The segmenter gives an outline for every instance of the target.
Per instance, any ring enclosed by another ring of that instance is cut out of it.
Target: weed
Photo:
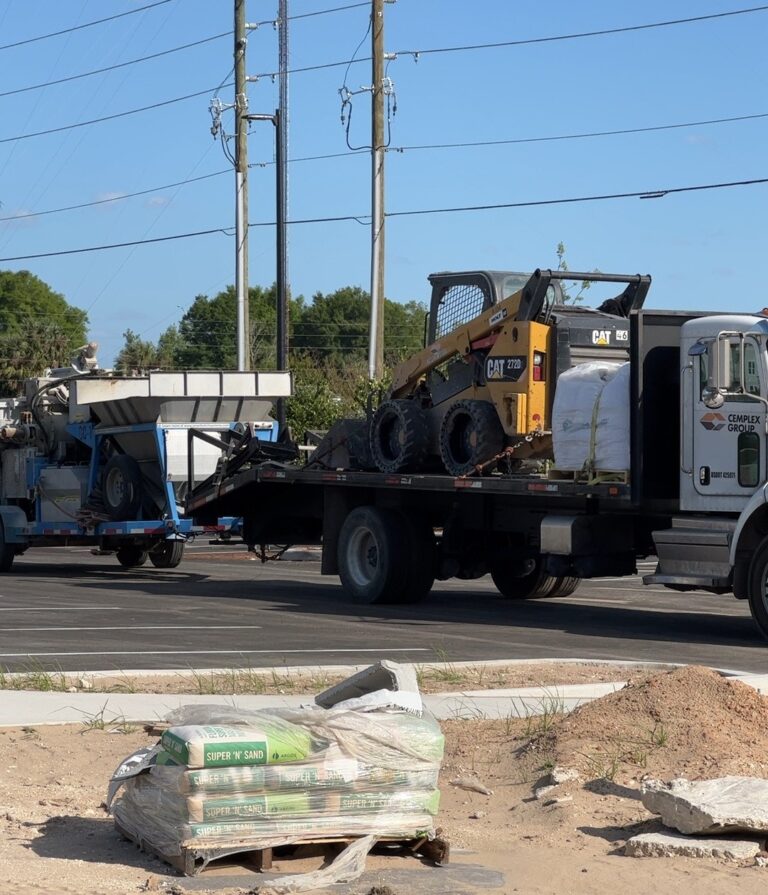
[[[23,666],[19,675],[13,679],[13,689],[42,691],[46,692],[53,691],[65,692],[70,687],[70,682],[63,671],[59,668],[53,671],[48,670],[39,661],[34,660]]]
[[[117,676],[117,682],[111,685],[109,689],[110,692],[125,693],[133,694],[137,692],[137,683],[135,679],[127,676],[124,672],[120,672]]]
[[[445,648],[441,646],[434,646],[433,650],[440,666],[430,669],[430,676],[435,680],[445,683],[460,684],[466,681],[466,674],[457,668],[453,663],[449,661],[448,654]]]
[[[653,730],[650,733],[651,744],[657,747],[662,747],[666,745],[668,741],[668,733],[663,723],[658,721],[654,726]]]
[[[85,712],[81,712],[85,717],[81,723],[83,728],[80,732],[83,734],[94,731],[107,731],[111,733],[127,734],[135,732],[138,728],[128,722],[123,715],[114,715],[110,718],[107,717],[106,711],[108,703],[106,701],[100,710],[92,714]]]

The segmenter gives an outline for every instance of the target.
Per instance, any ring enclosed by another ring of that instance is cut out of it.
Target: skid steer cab
[[[426,348],[394,369],[391,392],[370,420],[369,437],[372,462],[380,471],[389,473],[443,471],[455,476],[513,471],[525,462],[547,460],[553,457],[550,419],[558,374],[580,363],[599,360],[624,362],[629,359],[629,313],[642,306],[651,283],[650,276],[538,270],[532,275],[498,270],[431,274],[432,291]],[[561,281],[626,284],[624,290],[595,309],[568,303]]]

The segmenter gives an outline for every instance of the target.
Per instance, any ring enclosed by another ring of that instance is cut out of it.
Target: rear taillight
[[[545,381],[545,373],[546,355],[540,352],[534,352],[533,359],[533,381],[540,382]]]

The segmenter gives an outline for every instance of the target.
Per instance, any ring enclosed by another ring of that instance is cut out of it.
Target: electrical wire
[[[365,0],[365,2],[360,2],[343,6],[336,7],[286,17],[288,21],[294,21],[357,8],[364,7],[370,7],[370,0]],[[254,30],[261,26],[272,25],[274,26],[279,25],[280,20],[276,18],[272,19],[249,23],[249,27]]]
[[[96,20],[69,28],[22,40],[0,46],[0,51],[44,40],[50,38],[70,33],[97,25],[101,24],[167,4],[172,0],[158,0],[155,2],[104,18]]]
[[[15,215],[0,217],[0,222],[16,221],[54,214],[112,203],[153,193],[231,173],[228,169],[207,174],[130,193],[123,194],[108,198],[35,212],[27,212]]]
[[[427,209],[416,209],[388,212],[386,217],[398,217],[475,211],[494,210],[510,208],[571,204],[628,198],[651,199],[662,198],[668,195],[738,187],[768,184],[768,177],[720,183],[596,195],[509,203],[501,203]],[[111,244],[1,258],[0,263],[78,254],[189,238],[219,233],[231,235],[231,226]],[[348,215],[299,219],[288,221],[288,225],[295,225],[352,221],[363,224],[364,219],[370,219],[370,215]],[[275,227],[275,221],[249,223],[249,227]]]
[[[530,45],[611,35],[693,23],[767,11],[768,5],[752,7],[698,16],[606,29],[508,41],[430,48],[419,50],[400,50],[388,55],[392,57],[403,56],[412,56],[416,59],[422,55],[426,55]],[[316,65],[300,67],[288,70],[288,74],[310,72],[359,63],[372,61],[369,56]],[[256,79],[277,77],[277,71],[257,74]]]
[[[77,80],[123,68],[147,61],[166,56],[218,40],[232,35],[232,31],[227,31],[192,42],[165,50],[101,68],[37,84],[11,90],[0,92],[0,98],[36,90]]]
[[[56,133],[129,116],[143,112],[163,107],[194,98],[211,94],[215,88],[207,88],[207,89],[145,106],[85,121],[20,135],[0,139],[0,144]],[[221,85],[218,89],[225,87],[233,86],[232,83]]]
[[[478,147],[558,141],[653,132],[751,120],[768,118],[768,113],[757,113],[740,116],[735,116],[670,124],[603,131],[586,132],[548,136],[493,140],[430,144],[406,145],[398,147],[390,147],[389,151],[398,153],[415,150],[425,150]],[[304,159],[295,159],[299,161]]]

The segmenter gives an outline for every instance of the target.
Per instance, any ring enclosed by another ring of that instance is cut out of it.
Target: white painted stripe
[[[126,631],[176,630],[246,630],[261,629],[263,626],[251,625],[198,625],[194,626],[172,625],[160,625],[156,626],[124,626],[90,627],[61,627],[57,626],[37,627],[26,627],[4,628],[0,629],[0,633],[5,632],[31,632],[54,631],[60,632],[67,631]]]
[[[170,655],[207,655],[228,654],[241,655],[264,654],[272,655],[277,654],[308,654],[349,653],[353,654],[378,653],[432,652],[431,648],[395,648],[389,649],[373,648],[363,649],[294,649],[252,650],[236,649],[228,650],[182,650],[164,651],[158,650],[136,651],[55,652],[0,653],[0,658],[26,658],[64,656],[92,656],[137,655],[155,656]]]
[[[22,607],[0,608],[0,612],[37,612],[60,611],[89,610],[96,609],[124,610],[126,607],[100,605],[88,605],[84,606],[46,606]]]

